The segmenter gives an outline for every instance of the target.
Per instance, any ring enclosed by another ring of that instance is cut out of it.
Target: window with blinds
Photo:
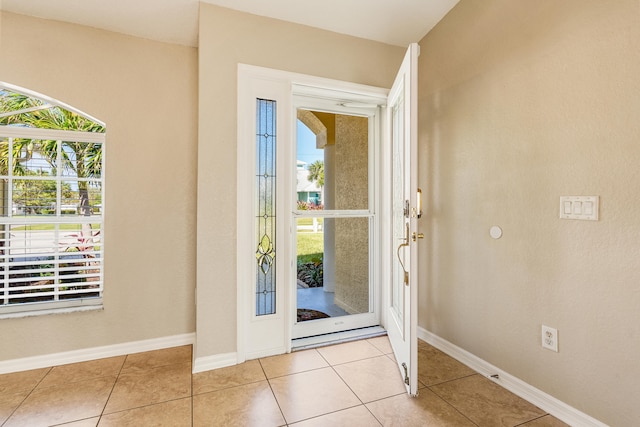
[[[105,133],[104,126],[95,120],[53,102],[29,95],[0,85],[0,317],[9,317],[29,312],[45,312],[62,308],[100,306],[103,289],[103,263],[104,161]]]

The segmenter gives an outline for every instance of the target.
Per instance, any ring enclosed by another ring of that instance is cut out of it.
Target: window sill
[[[9,313],[0,313],[0,320],[5,319],[23,318],[56,314],[63,314],[79,312],[94,311],[103,310],[104,308],[101,302],[99,304],[79,306],[65,307],[42,309],[37,309],[13,312]]]

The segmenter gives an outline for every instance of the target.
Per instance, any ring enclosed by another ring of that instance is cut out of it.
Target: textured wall
[[[427,186],[428,208],[424,227],[428,239],[421,243],[425,255],[420,293],[419,325],[611,426],[636,426],[640,417],[640,363],[640,129],[640,3],[636,0],[547,0],[525,1],[499,0],[462,0],[421,43],[420,72],[420,179]],[[600,221],[559,220],[560,195],[600,195]],[[540,348],[542,323],[559,329],[559,354]],[[492,225],[502,226],[505,235],[497,241],[487,234]]]
[[[39,92],[71,105],[104,121],[107,125],[106,158],[105,276],[104,311],[41,316],[0,321],[0,360],[10,359],[96,347],[194,332],[195,234],[197,119],[197,49],[156,42],[76,25],[38,19],[3,12],[0,16],[0,80]]]
[[[335,220],[335,257],[336,261],[335,294],[335,303],[351,314],[369,312],[369,220],[364,218],[349,219]],[[362,117],[336,115],[335,122],[335,176],[335,199],[336,209],[367,209],[369,200],[368,159],[368,118]]]
[[[369,187],[368,172],[368,118],[342,115],[336,115],[335,124],[336,151],[335,156],[336,171],[335,175],[335,209],[344,210],[368,210],[368,191]]]

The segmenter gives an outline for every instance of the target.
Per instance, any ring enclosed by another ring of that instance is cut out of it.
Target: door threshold
[[[292,352],[347,342],[386,335],[387,333],[385,329],[379,326],[374,326],[372,327],[368,327],[333,333],[301,338],[292,340]]]

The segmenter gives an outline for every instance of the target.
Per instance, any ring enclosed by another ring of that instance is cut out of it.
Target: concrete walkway
[[[324,292],[323,287],[311,288],[299,288],[297,290],[297,307],[300,308],[310,309],[320,311],[327,314],[331,317],[334,317],[348,315],[348,313],[333,303],[334,299],[334,293],[330,292]]]

